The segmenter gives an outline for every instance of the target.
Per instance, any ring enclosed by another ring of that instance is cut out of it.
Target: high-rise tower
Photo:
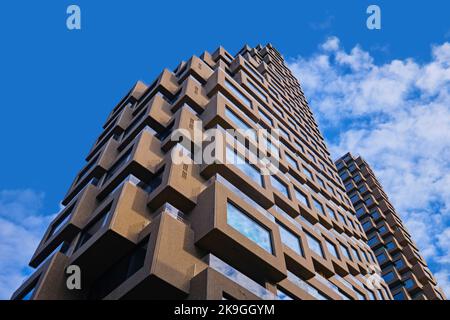
[[[30,262],[36,270],[13,295],[13,299],[141,299],[164,298],[197,299],[392,299],[388,287],[375,273],[378,265],[359,222],[299,84],[285,64],[281,55],[271,45],[252,47],[245,46],[234,57],[221,47],[211,55],[207,52],[181,63],[174,71],[164,70],[149,87],[139,81],[111,112],[100,135],[87,155],[87,164],[79,172],[62,202],[65,207],[52,222]],[[269,156],[279,158],[275,175],[263,174],[263,167],[255,164],[249,151],[257,145],[258,135],[247,135],[240,145],[228,142],[217,146],[227,157],[239,155],[240,163],[193,163],[191,157],[209,146],[194,136],[213,128],[223,131],[229,129],[250,129],[281,133],[278,143],[269,145]],[[67,290],[67,266],[77,266],[68,270],[71,275],[78,266],[81,272],[81,290]],[[187,149],[181,163],[173,154]]]
[[[382,269],[382,276],[389,286],[394,299],[399,300],[445,299],[444,293],[437,286],[436,281],[407,230],[401,220],[369,165],[363,158],[354,156],[348,153],[335,162],[347,193],[355,208],[357,216],[367,235],[368,241]]]

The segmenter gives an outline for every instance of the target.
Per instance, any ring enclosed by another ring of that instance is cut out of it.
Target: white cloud
[[[328,138],[333,156],[337,158],[348,151],[361,155],[370,163],[425,257],[438,277],[440,286],[450,295],[450,208],[450,44],[435,45],[431,49],[430,61],[420,63],[412,59],[394,60],[378,65],[370,54],[358,45],[348,52],[343,48],[338,38],[332,36],[320,46],[318,52],[309,57],[297,57],[288,63],[298,77],[323,130]]]
[[[340,45],[340,41],[339,38],[335,37],[330,37],[321,45],[322,49],[326,51],[334,51],[338,50]]]
[[[27,189],[28,190],[4,190],[0,191],[0,293],[0,299],[9,299],[11,295],[29,274],[31,269],[27,267],[29,260],[34,252],[52,216],[47,216],[39,215],[39,211],[42,207],[43,203],[44,194]]]

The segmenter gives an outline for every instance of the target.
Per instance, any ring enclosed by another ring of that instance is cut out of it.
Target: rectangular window
[[[259,110],[259,113],[262,118],[272,126],[273,126],[273,122],[271,118],[263,112],[264,111]]]
[[[288,270],[288,280],[289,280],[297,286],[302,289],[315,298],[319,300],[328,300],[330,299],[321,292],[307,282],[302,279]]]
[[[327,189],[331,194],[335,194],[335,192],[333,188],[329,185],[327,185]]]
[[[123,165],[129,161],[131,157],[131,154],[133,147],[132,145],[111,167],[110,167],[104,179],[103,186]]]
[[[319,177],[316,177],[319,184],[322,188],[325,188],[325,184],[323,180]]]
[[[290,165],[296,169],[299,169],[298,164],[293,157],[292,158],[289,154],[285,153],[286,157],[287,160]]]
[[[313,180],[313,176],[311,172],[311,171],[306,168],[303,168],[303,170],[305,174],[309,179]]]
[[[352,195],[351,194],[350,199],[352,202],[354,204],[361,199],[360,198],[360,197],[358,193],[356,193]]]
[[[91,289],[89,298],[95,300],[104,298],[106,296],[126,280],[129,278],[144,266],[145,258],[147,251],[149,236],[148,236],[140,242],[132,251],[124,256],[94,282]]]
[[[326,242],[327,248],[328,250],[335,258],[340,259],[336,246],[334,244],[327,240],[325,240]]]
[[[324,258],[325,256],[323,252],[322,246],[319,240],[313,236],[306,232],[305,233],[305,234],[307,238],[309,248],[318,255]]]
[[[336,220],[337,220],[337,217],[335,211],[328,207],[327,208],[328,212],[331,217]]]
[[[276,157],[278,160],[279,156],[279,144],[275,142],[275,144],[273,144],[269,137],[269,139],[267,141],[267,148],[269,152],[270,152],[272,156]]]
[[[282,135],[288,140],[289,140],[289,134],[286,130],[279,126],[279,129]]]
[[[279,224],[281,239],[284,244],[300,255],[303,256],[303,250],[302,250],[300,238],[290,231],[285,227],[282,224],[278,223]]]
[[[253,139],[254,141],[258,141],[257,140],[256,130],[255,130],[242,120],[241,119],[235,112],[228,108],[225,108],[225,116],[229,118],[235,123],[238,128],[238,129],[242,129],[247,131],[249,133],[249,137]]]
[[[392,249],[396,248],[396,246],[394,242],[393,241],[389,241],[391,242],[386,243],[386,247],[388,250],[392,250]]]
[[[414,287],[415,283],[412,279],[407,279],[404,283],[405,288],[409,289],[413,287]]]
[[[232,227],[251,240],[269,253],[273,254],[272,243],[271,235],[269,230],[265,227],[251,218],[234,204],[227,202],[227,223]]]
[[[268,100],[264,93],[263,94],[262,90],[250,81],[247,81],[247,84],[257,96],[263,100],[263,101],[268,102]]]
[[[302,192],[297,189],[295,189],[296,194],[296,198],[304,205],[309,208],[310,206],[307,196]]]
[[[357,260],[361,261],[361,258],[358,251],[353,247],[351,247],[352,251],[352,252],[354,256]]]
[[[362,251],[364,257],[367,262],[370,262],[369,258],[366,252],[364,251]]]
[[[52,226],[48,236],[47,239],[49,239],[52,235],[57,233],[70,219],[72,215],[71,214],[75,206],[75,203],[71,205],[65,212]]]
[[[325,172],[326,170],[325,165],[321,162],[319,162],[319,167],[320,165],[321,170]]]
[[[255,182],[259,185],[262,186],[263,182],[262,181],[262,177],[259,170],[255,167],[246,161],[242,156],[238,154],[229,146],[227,146],[226,149],[226,161],[228,164],[232,164],[239,168],[242,171]]]
[[[358,189],[360,193],[361,194],[365,193],[368,189],[367,188],[364,184],[363,186]]]
[[[240,92],[232,83],[227,80],[225,80],[225,84],[228,89],[237,97],[248,107],[250,108],[251,106],[251,101]]]
[[[398,259],[400,260],[396,260],[394,263],[395,267],[398,269],[402,268],[404,265],[404,263],[402,259]]]
[[[308,156],[310,159],[311,160],[314,162],[316,162],[316,159],[312,153],[308,151]]]
[[[368,243],[368,245],[372,247],[373,246],[379,242],[379,239],[375,236],[374,236],[370,238],[367,243]]]
[[[91,222],[88,225],[81,233],[77,244],[75,248],[75,251],[79,249],[82,246],[98,231],[105,226],[109,216],[111,208],[111,204],[104,209],[102,213],[98,214],[98,216]]]
[[[349,182],[351,183],[347,183],[345,186],[346,191],[348,191],[352,189],[353,189],[354,186],[353,183]]]
[[[394,298],[394,300],[405,300],[405,297],[403,292],[401,291],[399,292],[393,296]]]
[[[352,260],[351,255],[350,257],[350,253],[347,247],[341,244],[340,243],[340,248],[344,256],[345,257],[349,260]]]
[[[263,82],[263,78],[249,63],[245,62],[245,66],[249,69],[250,73],[251,73],[262,82]]]
[[[379,263],[381,264],[385,262],[387,258],[385,254],[383,253],[380,254],[376,256],[376,257]]]
[[[297,147],[303,152],[304,152],[304,148],[303,147],[299,142],[295,141],[294,141]]]
[[[344,215],[339,212],[338,211],[339,220],[345,225],[347,225],[346,219],[345,219]]]
[[[364,207],[360,207],[356,209],[356,214],[358,217],[362,216],[365,212],[365,211]]]
[[[379,212],[378,211],[375,211],[371,212],[371,217],[375,220],[379,218],[380,216]]]
[[[372,203],[373,205],[373,200],[370,196],[369,198],[365,199],[365,203],[368,208]]]
[[[388,283],[394,279],[395,277],[394,273],[392,271],[382,276],[386,283]]]
[[[372,225],[371,221],[366,221],[368,222],[365,222],[362,226],[365,231],[366,231],[370,229]]]
[[[284,292],[279,289],[277,289],[277,298],[280,300],[293,300],[293,298],[288,294]]]
[[[349,176],[347,171],[345,171],[341,173],[340,176],[341,180],[344,181],[349,177],[347,176]]]
[[[284,182],[283,182],[277,177],[273,175],[270,176],[272,186],[286,197],[290,199],[289,194],[288,188]]]
[[[313,203],[316,210],[322,215],[326,216],[325,210],[324,209],[321,203],[313,197]]]

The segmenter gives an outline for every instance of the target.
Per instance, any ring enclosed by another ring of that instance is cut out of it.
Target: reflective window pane
[[[241,210],[231,203],[229,201],[227,204],[227,223],[232,227],[254,242],[268,252],[273,253],[271,237],[270,231],[257,222],[251,218]]]

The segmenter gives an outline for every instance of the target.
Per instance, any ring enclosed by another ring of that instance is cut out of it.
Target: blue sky
[[[283,54],[299,77],[335,156],[347,149],[360,153],[373,164],[389,194],[407,223],[443,287],[449,287],[450,241],[449,214],[450,200],[449,189],[449,151],[448,96],[450,49],[445,45],[450,39],[449,2],[436,0],[424,2],[347,0],[343,1],[269,1],[163,1],[89,1],[76,0],[55,2],[3,1],[0,5],[0,37],[2,45],[0,64],[1,136],[4,153],[0,161],[0,285],[0,297],[6,298],[27,272],[24,268],[48,220],[59,208],[59,203],[80,168],[109,111],[138,79],[150,83],[165,67],[174,68],[179,61],[204,51],[212,51],[220,44],[234,54],[244,44],[273,43]],[[82,31],[70,31],[65,27],[66,9],[69,4],[80,5],[82,17]],[[369,4],[378,4],[382,11],[382,30],[370,31],[365,27],[366,9]],[[18,233],[27,245],[13,239]],[[323,86],[331,81],[335,86]],[[423,188],[415,187],[417,180]]]

